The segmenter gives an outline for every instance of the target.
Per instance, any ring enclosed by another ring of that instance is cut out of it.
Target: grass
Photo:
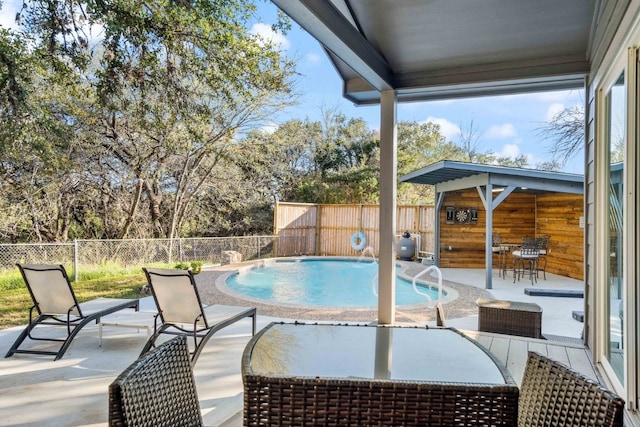
[[[140,267],[123,268],[115,265],[103,265],[98,267],[88,269],[83,267],[77,282],[72,282],[72,286],[79,302],[101,297],[112,298],[139,298],[141,287],[147,282]],[[19,271],[17,269],[0,272],[0,330],[28,323],[29,309],[33,304]],[[73,280],[72,269],[67,268],[71,280]],[[158,267],[168,268],[167,264]]]

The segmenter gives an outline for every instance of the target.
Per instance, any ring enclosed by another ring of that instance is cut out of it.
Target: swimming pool
[[[269,262],[240,271],[227,277],[225,283],[227,288],[234,293],[269,303],[324,307],[377,307],[377,297],[373,294],[372,283],[378,272],[378,264],[370,261],[339,259],[310,258],[312,259],[286,259]],[[430,302],[426,297],[415,292],[411,281],[397,275],[396,282],[396,305],[424,304]],[[434,302],[438,296],[438,289],[419,284],[421,292],[427,293]]]

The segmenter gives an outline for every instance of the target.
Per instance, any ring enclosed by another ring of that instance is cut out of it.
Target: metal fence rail
[[[13,269],[16,263],[62,264],[73,267],[76,279],[79,271],[84,267],[115,264],[124,267],[138,266],[148,263],[173,263],[193,261],[202,261],[206,264],[218,263],[222,260],[224,251],[238,251],[244,260],[286,256],[307,255],[305,249],[305,236],[248,236],[240,237],[190,238],[166,239],[87,240],[76,240],[72,243],[4,244],[0,244],[0,269]]]

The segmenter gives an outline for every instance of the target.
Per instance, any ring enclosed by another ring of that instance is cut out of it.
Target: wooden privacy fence
[[[277,251],[280,256],[299,254],[310,255],[320,255],[353,256],[361,253],[351,247],[351,237],[360,230],[366,236],[366,247],[371,247],[377,257],[379,250],[379,205],[348,204],[342,205],[296,203],[282,202],[276,204],[274,216],[274,234],[281,237],[304,236],[304,238],[295,240],[305,242],[304,249],[282,247],[290,239],[282,239]],[[417,242],[420,251],[433,252],[435,247],[434,238],[434,205],[399,205],[397,209],[396,229],[399,237],[407,230]]]

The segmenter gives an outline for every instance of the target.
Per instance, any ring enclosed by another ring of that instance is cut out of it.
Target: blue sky
[[[460,131],[467,131],[472,122],[477,135],[478,150],[511,157],[526,155],[532,167],[541,162],[550,160],[549,143],[538,134],[541,124],[549,120],[553,114],[565,108],[583,103],[584,93],[580,90],[541,93],[401,104],[398,105],[398,120],[423,122],[432,121],[441,125],[441,131],[450,141],[459,142]],[[290,119],[301,119],[320,120],[323,109],[335,109],[349,117],[363,118],[372,129],[379,129],[380,111],[378,106],[366,106],[358,107],[342,97],[342,81],[317,41],[310,36],[294,22],[291,31],[285,35],[272,33],[271,26],[275,20],[277,7],[269,1],[258,1],[259,13],[257,22],[253,24],[252,31],[277,44],[291,58],[296,59],[299,76],[296,83],[297,92],[301,93],[300,104],[285,111],[266,127],[272,129],[280,123]],[[0,26],[12,27],[17,5],[22,5],[22,0],[4,0],[0,18]],[[564,168],[566,172],[583,173],[584,154],[579,152]]]

